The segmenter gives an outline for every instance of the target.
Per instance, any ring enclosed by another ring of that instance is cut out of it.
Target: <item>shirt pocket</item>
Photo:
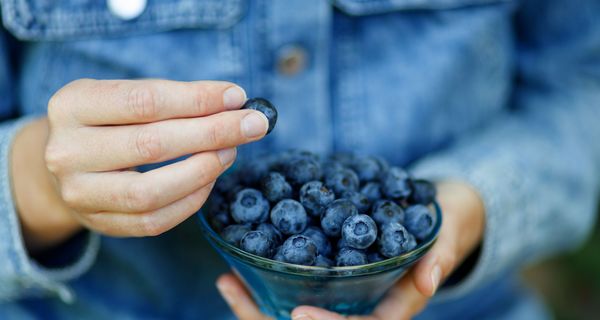
[[[332,0],[334,5],[342,11],[350,15],[360,16],[365,15],[387,13],[397,11],[420,10],[444,10],[462,8],[472,6],[483,5],[504,2],[511,2],[515,0]]]
[[[231,26],[241,19],[244,9],[243,0],[205,0],[201,1],[191,0],[82,0],[3,0],[1,4],[3,22],[6,28],[20,40],[69,40],[100,37],[115,37],[188,28],[226,28]],[[138,2],[139,14],[123,18],[122,12],[127,10],[128,1]]]

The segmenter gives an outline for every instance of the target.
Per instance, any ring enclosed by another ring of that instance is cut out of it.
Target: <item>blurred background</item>
[[[542,294],[547,304],[553,311],[556,319],[600,319],[600,224],[596,223],[595,230],[583,247],[576,251],[555,257],[525,269],[524,276],[527,281]],[[600,217],[600,208],[597,215]]]

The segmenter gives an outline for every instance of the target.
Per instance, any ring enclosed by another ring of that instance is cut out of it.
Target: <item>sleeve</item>
[[[593,0],[561,0],[553,1],[536,0],[522,2],[515,16],[516,50],[516,74],[510,108],[492,123],[479,131],[459,139],[449,148],[419,161],[413,168],[415,175],[436,179],[455,178],[468,182],[480,192],[486,209],[486,224],[480,255],[471,272],[455,285],[440,291],[440,299],[459,296],[506,271],[553,254],[574,248],[584,240],[593,228],[599,191],[600,165],[600,61],[600,2]]]
[[[100,239],[98,235],[87,231],[69,241],[70,243],[53,250],[53,255],[67,257],[67,259],[56,259],[62,263],[47,264],[36,260],[28,256],[22,236],[18,217],[13,200],[10,171],[10,156],[12,143],[16,134],[33,119],[28,117],[19,117],[14,88],[16,81],[12,68],[14,63],[15,45],[14,41],[0,27],[0,93],[2,97],[0,101],[0,301],[10,301],[33,295],[58,295],[64,302],[72,302],[73,296],[66,282],[77,277],[87,270],[92,264],[98,251]],[[61,252],[68,249],[73,252]]]

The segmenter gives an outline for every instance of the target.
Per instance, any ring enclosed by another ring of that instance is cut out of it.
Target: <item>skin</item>
[[[438,192],[437,200],[441,207],[444,214],[444,221],[437,241],[428,254],[416,264],[410,272],[392,287],[384,299],[376,308],[372,314],[367,316],[344,316],[322,309],[310,306],[299,306],[292,311],[292,320],[393,320],[410,319],[424,309],[428,301],[435,293],[439,286],[481,242],[484,228],[484,208],[481,198],[474,189],[467,184],[457,181],[446,181],[437,184]],[[217,286],[221,294],[240,320],[251,320],[272,319],[261,313],[241,281],[232,274],[224,274],[217,281]]]
[[[262,113],[252,110],[238,110],[246,99],[245,92],[235,84],[215,81],[182,82],[159,80],[100,80],[82,79],[66,85],[51,98],[48,105],[48,116],[33,122],[22,129],[15,139],[11,152],[11,179],[15,202],[26,246],[31,254],[59,245],[85,227],[110,236],[154,236],[169,230],[197,211],[207,199],[217,177],[231,165],[236,155],[236,146],[263,138],[269,123]],[[189,154],[185,160],[143,173],[132,170],[138,166],[172,159]]]

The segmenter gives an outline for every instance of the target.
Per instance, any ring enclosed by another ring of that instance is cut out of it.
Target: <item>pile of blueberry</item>
[[[436,217],[429,207],[436,195],[435,187],[430,181],[414,179],[403,169],[391,166],[379,157],[338,154],[322,159],[312,153],[304,151],[288,151],[281,154],[263,157],[247,162],[245,166],[219,178],[209,200],[204,208],[210,223],[225,241],[255,255],[289,263],[325,267],[362,265],[394,257],[412,250],[432,232]]]

